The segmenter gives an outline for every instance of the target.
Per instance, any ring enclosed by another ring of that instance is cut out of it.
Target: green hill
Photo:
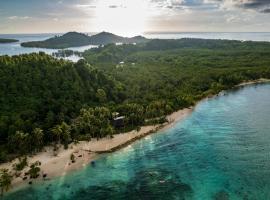
[[[141,36],[136,36],[131,38],[118,36],[111,33],[105,32],[101,32],[101,33],[94,35],[90,37],[91,41],[91,44],[96,45],[104,45],[112,43],[123,43],[127,44],[132,43],[139,43],[146,42],[147,40],[147,39]]]
[[[89,36],[85,34],[76,32],[69,32],[61,36],[56,36],[43,41],[39,41],[27,42],[21,44],[21,46],[26,47],[50,48],[55,49],[60,49],[72,47],[76,47],[88,45],[103,45],[111,43],[138,43],[145,42],[148,40],[142,36],[138,36],[130,38],[118,36],[111,33],[106,32],[102,32],[92,36]]]
[[[0,43],[12,43],[17,42],[20,40],[12,39],[8,39],[0,38]]]
[[[1,79],[0,90],[0,145],[5,144],[9,136],[13,134],[18,130],[23,131],[27,133],[31,133],[33,129],[38,127],[44,130],[46,135],[54,125],[64,121],[68,122],[79,114],[80,110],[83,106],[95,106],[110,103],[116,103],[121,101],[121,84],[115,81],[100,71],[92,67],[82,60],[75,64],[71,62],[57,59],[43,53],[32,53],[13,57],[5,56],[0,56],[0,75]],[[47,135],[46,141],[48,141],[50,136]]]
[[[21,44],[21,46],[26,47],[31,47],[46,48],[61,49],[71,47],[76,47],[80,46],[89,45],[90,44],[90,40],[89,36],[86,35],[81,33],[73,32],[69,32],[61,36],[56,36],[43,41],[39,41],[27,42]]]

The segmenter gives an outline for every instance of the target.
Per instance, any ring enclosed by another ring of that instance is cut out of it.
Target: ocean
[[[30,186],[23,187],[11,192],[2,199],[7,200],[106,200],[134,200],[140,199],[151,200],[172,200],[176,199],[195,200],[227,199],[238,200],[248,199],[253,200],[265,200],[270,199],[270,136],[269,132],[270,128],[269,118],[270,114],[270,84],[261,84],[257,85],[251,85],[229,91],[222,95],[202,101],[195,107],[194,112],[183,121],[177,123],[174,127],[146,137],[114,153],[101,155],[96,161],[95,167],[90,164],[83,169],[55,179]]]
[[[257,41],[270,41],[270,33],[232,33],[196,32],[183,32],[181,33],[145,33],[144,36],[148,38],[170,39],[191,38],[216,39],[242,40]],[[5,44],[0,44],[0,55],[17,55],[22,54],[42,51],[48,54],[59,51],[56,49],[26,48],[20,46],[20,43],[30,41],[38,41],[47,39],[56,35],[61,35],[61,33],[48,33],[46,34],[0,34],[0,38],[7,38],[18,39],[20,42]],[[81,52],[97,46],[89,45],[87,46],[68,48],[68,49]],[[78,56],[70,56],[70,57],[65,58],[75,62],[81,58]],[[89,33],[90,36],[94,33]]]

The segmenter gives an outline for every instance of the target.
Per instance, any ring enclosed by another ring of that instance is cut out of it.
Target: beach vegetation
[[[72,163],[75,163],[75,155],[73,153],[70,155],[70,159]]]
[[[18,158],[18,163],[14,163],[13,168],[15,171],[15,172],[19,172],[23,170],[27,165],[28,167],[28,164],[27,157],[25,156]]]
[[[0,194],[1,196],[10,189],[13,177],[9,172],[7,169],[1,169],[0,172]]]
[[[40,174],[39,174],[41,169],[40,168],[41,162],[39,161],[37,161],[35,162],[30,165],[30,169],[29,169],[28,173],[30,177],[30,178],[34,179],[38,177]]]

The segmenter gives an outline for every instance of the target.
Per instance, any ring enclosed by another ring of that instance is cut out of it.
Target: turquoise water
[[[118,199],[158,199],[162,200],[185,199],[204,200],[218,199],[265,200],[270,199],[270,121],[270,84],[254,85],[231,91],[224,95],[203,101],[197,105],[193,113],[183,121],[176,124],[173,128],[147,137],[123,149],[111,154],[104,155],[97,159],[95,167],[90,165],[80,171],[50,181],[20,189],[5,196],[4,200],[61,200],[102,200],[107,199],[111,200]]]

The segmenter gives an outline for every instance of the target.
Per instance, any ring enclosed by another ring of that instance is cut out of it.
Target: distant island
[[[8,39],[0,38],[0,43],[12,43],[17,42],[20,40],[12,39]]]
[[[123,43],[127,44],[134,43],[142,43],[147,41],[149,40],[144,37],[140,36],[130,37],[132,38],[118,36],[111,33],[106,32],[102,32],[95,35],[89,36],[85,34],[76,32],[69,32],[61,36],[56,36],[43,41],[37,41],[25,42],[20,45],[23,47],[30,47],[45,48],[58,49],[62,49],[72,47],[76,47],[90,45],[104,45],[112,43]]]

